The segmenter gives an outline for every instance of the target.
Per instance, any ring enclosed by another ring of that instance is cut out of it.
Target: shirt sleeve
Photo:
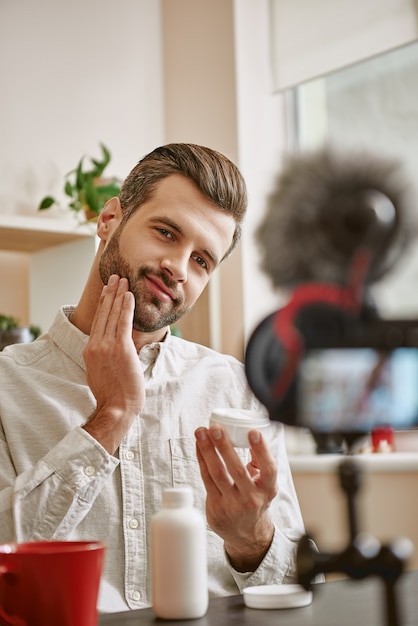
[[[17,476],[13,474],[12,464],[6,452],[5,441],[0,441],[0,471],[2,484],[9,484],[0,493],[0,541],[64,540],[88,513],[97,496],[120,462],[110,454],[92,437],[83,428],[77,428],[70,432],[33,467]]]
[[[295,567],[297,543],[284,536],[275,524],[275,530],[273,540],[268,551],[259,567],[253,572],[238,572],[231,566],[226,555],[228,567],[234,579],[240,593],[241,593],[245,587],[272,584],[280,584],[295,583],[297,576]]]

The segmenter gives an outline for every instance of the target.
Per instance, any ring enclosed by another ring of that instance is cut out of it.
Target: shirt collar
[[[77,308],[73,305],[66,305],[59,310],[49,330],[49,333],[52,339],[61,350],[84,370],[86,369],[83,357],[83,353],[88,341],[88,336],[81,331],[70,322],[71,315]],[[151,377],[157,361],[161,356],[172,339],[171,333],[169,330],[164,339],[160,342],[154,342],[146,345],[140,350],[139,355],[140,360],[147,377]]]
[[[63,307],[58,311],[52,324],[49,330],[49,335],[57,346],[70,358],[85,371],[85,366],[83,356],[83,352],[88,340],[88,336],[83,333],[70,322],[69,318],[75,309],[75,306],[69,305]]]

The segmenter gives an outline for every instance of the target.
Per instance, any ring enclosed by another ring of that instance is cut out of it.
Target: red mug
[[[0,545],[0,625],[5,626],[96,626],[98,621],[97,602],[105,548],[103,543],[92,541],[40,541],[28,543],[12,543]]]

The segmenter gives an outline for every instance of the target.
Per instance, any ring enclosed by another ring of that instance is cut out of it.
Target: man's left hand
[[[269,549],[274,533],[274,527],[268,511],[270,503],[277,493],[277,467],[260,432],[250,430],[249,439],[251,450],[251,461],[245,467],[221,426],[215,425],[209,429],[200,428],[195,431],[197,456],[203,481],[207,490],[206,513],[208,523],[213,530],[223,538],[226,551],[232,565],[237,571],[244,572],[255,571]]]

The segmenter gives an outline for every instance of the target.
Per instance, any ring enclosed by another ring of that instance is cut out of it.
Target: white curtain
[[[418,0],[270,0],[271,20],[271,39],[273,82],[275,90],[282,90],[295,85],[411,42],[418,38]]]

